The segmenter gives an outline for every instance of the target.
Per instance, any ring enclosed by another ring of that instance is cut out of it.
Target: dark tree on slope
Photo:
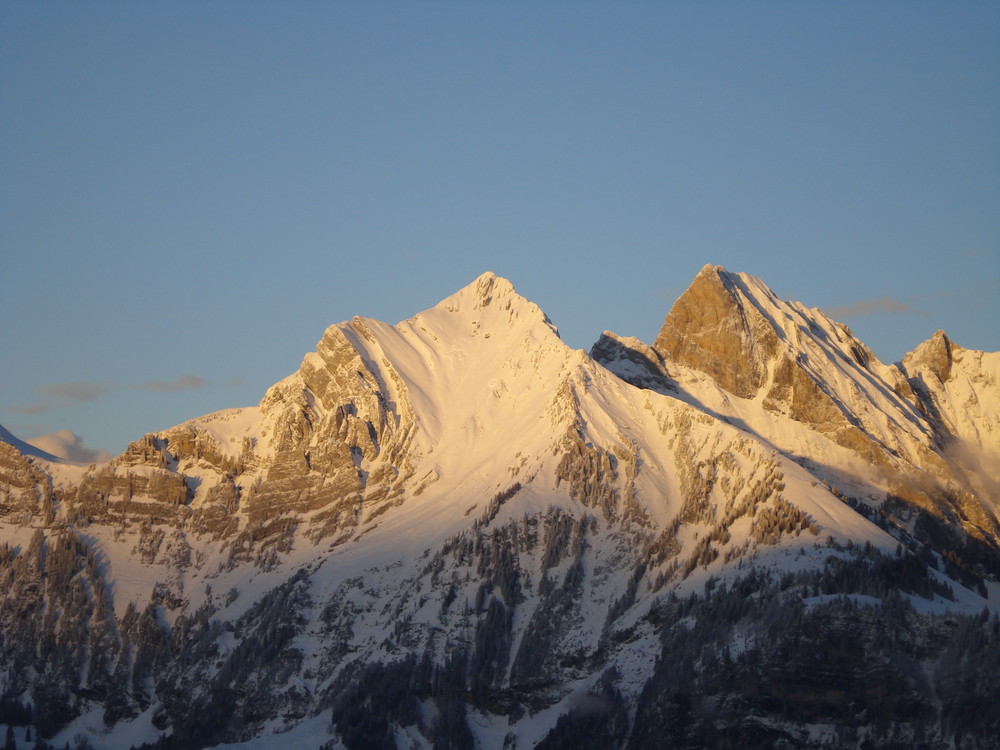
[[[51,736],[76,716],[81,698],[102,701],[112,690],[110,671],[120,645],[97,557],[75,532],[65,529],[45,531],[38,529],[25,549],[15,556],[10,552],[0,555],[0,579],[6,586],[0,589],[0,634],[0,665],[10,677],[3,689],[8,696],[30,693],[33,705],[33,722],[40,736]]]
[[[26,726],[32,722],[32,706],[24,704],[19,698],[6,696],[0,700],[0,723],[15,726]]]
[[[350,750],[379,750],[396,747],[393,726],[416,728],[423,736],[431,739],[434,750],[472,750],[476,744],[466,722],[464,701],[466,662],[460,656],[449,660],[443,668],[435,668],[426,655],[419,660],[411,655],[401,661],[387,664],[374,663],[361,668],[345,682],[333,699],[333,721],[342,744]],[[425,701],[433,702],[436,717],[430,725],[426,724],[418,704]]]
[[[839,727],[834,748],[857,748],[867,741],[880,748],[994,748],[1000,721],[988,707],[1000,700],[1000,658],[995,647],[1000,621],[953,615],[933,617],[918,614],[896,590],[883,593],[881,606],[858,604],[845,596],[805,607],[799,597],[818,588],[831,594],[856,594],[883,585],[886,561],[869,550],[857,559],[832,561],[825,571],[785,575],[780,581],[757,579],[751,588],[743,582],[716,588],[708,598],[669,602],[657,615],[663,631],[663,651],[637,705],[628,748],[735,746],[743,748],[827,747],[809,736],[809,726],[824,724]],[[933,590],[934,580],[923,567],[924,583],[914,568],[898,581],[911,588]],[[735,632],[747,639],[745,649],[732,651]]]

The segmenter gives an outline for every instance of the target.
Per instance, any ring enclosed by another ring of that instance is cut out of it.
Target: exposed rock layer
[[[163,734],[159,747],[198,748],[311,725],[316,747],[791,747],[990,747],[996,736],[997,655],[1000,553],[991,454],[998,450],[999,356],[960,348],[939,332],[897,366],[885,366],[845,327],[797,303],[780,302],[758,279],[707,265],[671,310],[653,346],[605,332],[588,357],[563,345],[544,313],[492,273],[397,327],[359,318],[329,328],[296,372],[268,390],[258,407],[215,413],[138,440],[110,462],[88,467],[51,461],[0,441],[0,723],[30,721],[43,737],[83,734],[111,748],[141,725]]]

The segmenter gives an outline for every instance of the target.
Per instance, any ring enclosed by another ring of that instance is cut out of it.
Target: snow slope
[[[747,610],[725,636],[733,659],[770,660],[768,632],[797,633],[774,612],[793,611],[806,620],[836,610],[831,628],[858,626],[845,612],[858,605],[868,618],[892,615],[898,643],[939,632],[930,618],[996,612],[1000,568],[994,459],[999,447],[997,355],[961,349],[939,334],[898,365],[883,365],[848,329],[817,310],[777,299],[757,278],[707,265],[673,307],[652,345],[605,333],[589,355],[566,346],[544,312],[490,272],[435,306],[395,325],[361,317],[331,326],[295,372],[269,389],[258,406],[216,412],[138,440],[108,463],[79,467],[31,452],[6,432],[0,450],[0,572],[11,585],[0,607],[0,632],[8,640],[2,694],[25,695],[38,705],[40,731],[85,734],[99,749],[165,737],[177,746],[253,747],[271,737],[338,745],[526,747],[571,736],[595,705],[608,743],[646,736],[634,722],[667,687],[661,663],[691,628]],[[775,714],[772,725],[801,739],[809,734],[794,717]],[[937,660],[946,636],[915,649]],[[197,717],[214,711],[231,718],[208,727]],[[36,647],[31,632],[51,633],[43,643],[84,645]],[[710,679],[693,666],[691,680]]]

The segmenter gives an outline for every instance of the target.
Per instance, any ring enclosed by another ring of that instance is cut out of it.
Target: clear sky
[[[846,323],[885,361],[893,362],[941,327],[965,348],[1000,350],[1000,2],[407,2],[214,2],[4,2],[0,8],[0,422],[21,438],[70,429],[91,448],[118,452],[131,440],[215,409],[255,404],[268,386],[294,370],[328,325],[358,315],[396,322],[432,305],[488,269],[504,276],[547,312],[571,347],[588,348],[605,329],[651,342],[672,302],[707,262],[758,275],[781,297],[819,307]]]

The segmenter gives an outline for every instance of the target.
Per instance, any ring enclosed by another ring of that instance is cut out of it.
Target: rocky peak
[[[490,270],[477,277],[474,281],[440,302],[438,307],[443,306],[452,312],[483,309],[492,305],[501,306],[515,299],[522,302],[528,302],[518,295],[510,281],[497,275]]]
[[[673,305],[652,347],[663,359],[688,366],[708,374],[723,388],[741,397],[752,398],[764,384],[767,376],[767,362],[778,350],[778,337],[773,326],[744,294],[736,276],[730,274],[721,266],[705,265],[692,283]]]
[[[941,383],[946,382],[950,376],[953,360],[953,353],[955,346],[943,330],[938,330],[927,340],[922,343],[912,352],[905,356],[903,362],[904,368],[911,376],[916,375],[922,371],[928,371],[934,374]]]
[[[225,410],[140,439],[112,462],[87,469],[23,457],[0,427],[0,705],[47,739],[83,731],[78,745],[126,746],[152,725],[171,747],[256,745],[359,746],[495,747],[501,733],[522,747],[623,746],[742,744],[808,746],[817,726],[829,726],[842,745],[929,736],[943,746],[993,747],[997,721],[967,722],[961,708],[1000,702],[994,617],[1000,556],[991,458],[1000,434],[1000,355],[956,348],[941,333],[910,356],[923,408],[938,431],[892,394],[904,374],[885,368],[843,327],[814,310],[776,299],[759,279],[706,265],[670,312],[654,347],[606,332],[587,356],[561,343],[541,311],[495,274],[485,274],[443,302],[395,325],[361,317],[330,327],[300,369],[270,389],[258,408]],[[762,673],[782,694],[760,689]]]
[[[674,377],[684,381],[684,368],[706,375],[723,391],[748,399],[758,398],[767,412],[789,418],[874,463],[888,461],[890,456],[911,455],[912,450],[901,442],[900,429],[885,430],[884,414],[903,408],[899,423],[919,432],[923,427],[915,423],[909,406],[904,408],[900,399],[874,382],[882,369],[874,355],[843,326],[799,303],[780,301],[761,280],[746,274],[732,274],[719,266],[705,265],[671,309],[652,348],[664,363],[664,374],[676,364]],[[628,381],[650,389],[649,379],[637,380],[633,366],[617,363],[607,366]],[[781,443],[783,437],[777,433],[771,437]],[[723,401],[716,408],[728,409]]]
[[[544,337],[553,333],[558,334],[558,329],[537,305],[519,294],[510,281],[491,272],[486,272],[471,283],[427,310],[418,314],[413,321],[450,338],[471,332],[473,336],[489,337],[505,330],[537,327],[539,335]]]
[[[499,277],[492,272],[488,271],[479,276],[473,283],[475,287],[476,307],[480,308],[490,305],[495,297],[499,303],[517,294],[511,282],[505,278]]]
[[[623,380],[638,387],[665,393],[676,392],[677,388],[667,374],[667,368],[659,354],[639,339],[632,337],[621,337],[609,331],[605,331],[590,350],[590,357],[614,373]]]

